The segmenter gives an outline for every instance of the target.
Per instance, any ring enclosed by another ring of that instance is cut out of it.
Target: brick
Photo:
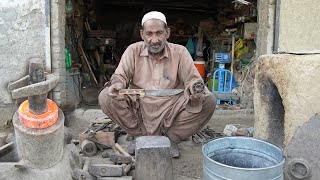
[[[170,141],[167,137],[161,136],[141,136],[136,139],[136,148],[135,152],[136,162],[135,179],[144,180],[173,180],[173,168],[172,159],[170,153]]]

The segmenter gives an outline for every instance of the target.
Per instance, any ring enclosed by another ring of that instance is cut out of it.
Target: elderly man
[[[204,91],[197,93],[192,86],[196,83],[203,82],[201,77],[194,65],[192,58],[184,46],[166,42],[170,35],[170,30],[167,26],[166,17],[160,12],[153,11],[144,15],[141,24],[140,34],[143,41],[135,43],[129,46],[123,54],[120,62],[110,81],[106,83],[104,88],[99,95],[99,102],[103,111],[126,132],[132,136],[155,135],[166,135],[173,143],[178,143],[182,140],[185,140],[203,127],[210,119],[214,111],[216,103],[214,95],[204,86]],[[134,89],[156,90],[171,89],[184,89],[183,93],[167,96],[158,97],[154,96],[142,96],[129,95],[122,96],[116,93],[120,90],[125,88]]]

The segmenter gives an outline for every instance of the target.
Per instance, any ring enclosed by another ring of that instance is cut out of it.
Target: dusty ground
[[[180,157],[173,159],[174,173],[174,180],[196,180],[202,178],[202,150],[201,152],[202,144],[196,144],[190,139],[182,142],[178,145],[181,153]],[[222,132],[226,124],[239,124],[249,126],[253,126],[254,120],[253,114],[253,110],[237,110],[233,111],[227,110],[217,110],[207,125],[211,128],[217,132]],[[82,108],[76,109],[75,111],[66,114],[66,119],[68,122],[69,130],[73,135],[76,140],[78,134],[84,131],[86,127],[88,127],[90,120],[100,117],[105,116],[99,108],[94,106],[85,106]]]
[[[196,144],[190,139],[182,142],[178,145],[181,153],[180,157],[173,159],[174,173],[174,180],[196,180],[202,178],[202,144]],[[72,133],[74,139],[78,139],[78,134],[82,133],[88,126],[90,121],[100,117],[107,117],[102,112],[97,105],[97,96],[96,91],[90,91],[84,92],[83,96],[86,103],[81,105],[80,107],[71,112],[66,112],[65,115],[66,125],[68,126],[68,130]],[[216,110],[213,116],[207,125],[208,126],[217,132],[222,132],[226,124],[239,124],[247,126],[252,127],[254,123],[254,117],[253,110]],[[1,131],[12,131],[12,127],[6,129]]]

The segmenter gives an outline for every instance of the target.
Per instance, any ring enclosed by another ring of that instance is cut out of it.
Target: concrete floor
[[[183,141],[178,145],[181,153],[180,158],[173,158],[174,174],[174,180],[193,180],[202,179],[202,145],[193,143],[190,137],[187,141]],[[226,124],[239,124],[247,126],[252,127],[254,122],[254,115],[253,110],[217,110],[214,114],[210,120],[207,125],[208,126],[217,132],[222,132]],[[66,120],[70,131],[73,135],[74,139],[77,139],[79,133],[82,133],[88,126],[90,121],[100,117],[106,117],[98,107],[85,105],[81,108],[77,109],[70,113],[66,113]]]

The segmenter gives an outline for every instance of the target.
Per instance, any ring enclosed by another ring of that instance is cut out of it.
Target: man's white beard
[[[161,45],[157,47],[153,47],[149,44],[145,42],[149,52],[156,54],[157,53],[161,52],[164,48],[167,42],[165,39]]]

